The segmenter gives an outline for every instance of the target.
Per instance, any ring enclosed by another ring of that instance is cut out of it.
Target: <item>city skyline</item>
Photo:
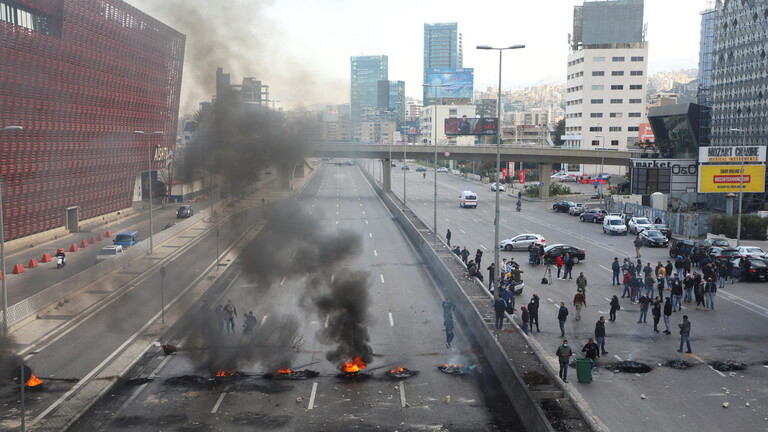
[[[187,35],[187,59],[185,66],[181,113],[195,110],[198,102],[210,99],[213,75],[217,66],[226,67],[235,77],[253,76],[269,84],[278,106],[288,109],[320,103],[337,104],[349,102],[349,58],[358,55],[387,55],[389,59],[389,79],[406,81],[406,96],[421,99],[423,68],[423,31],[425,23],[458,22],[464,45],[464,67],[475,68],[475,90],[496,87],[498,80],[498,56],[476,50],[474,46],[482,44],[495,45],[525,44],[527,48],[505,55],[502,85],[506,88],[565,81],[568,50],[567,36],[572,30],[573,5],[583,4],[583,0],[544,0],[533,3],[502,4],[493,9],[469,8],[465,3],[454,1],[442,2],[439,10],[431,10],[435,5],[395,0],[382,7],[364,2],[337,0],[321,4],[304,0],[271,3],[236,0],[225,10],[214,5],[190,9],[187,2],[179,0],[156,2],[148,0],[128,0],[128,2]],[[673,2],[646,0],[643,22],[648,24],[647,37],[649,44],[649,74],[670,70],[696,68],[698,64],[700,13],[711,3],[706,0],[688,0]]]

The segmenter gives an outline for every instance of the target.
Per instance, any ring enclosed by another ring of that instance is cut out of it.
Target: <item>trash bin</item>
[[[586,358],[577,358],[576,361],[577,377],[579,383],[590,383],[592,379],[592,375],[591,372],[593,363],[592,359]]]

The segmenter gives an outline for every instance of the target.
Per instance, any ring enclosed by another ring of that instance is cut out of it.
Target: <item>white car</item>
[[[577,181],[576,177],[571,176],[569,175],[564,175],[566,176],[561,176],[559,179],[559,181],[563,183],[568,182],[572,182],[576,183]]]
[[[448,169],[445,167],[439,167],[437,170],[438,173],[444,173],[448,172]]]
[[[750,258],[754,257],[759,258],[766,258],[766,252],[761,249],[761,248],[753,246],[739,246],[735,248],[739,251],[739,252],[742,257],[746,257]]]
[[[498,188],[500,192],[504,192],[505,190],[505,186],[502,184],[498,184]],[[492,183],[490,189],[492,191],[496,191],[497,185],[497,183]]]
[[[501,241],[499,246],[502,250],[506,251],[519,250],[527,250],[528,246],[532,243],[537,243],[546,246],[546,239],[542,235],[536,234],[521,234],[512,238]]]
[[[581,203],[576,203],[576,205],[574,206],[569,208],[568,213],[570,215],[574,216],[578,216],[587,210],[585,204]]]
[[[644,230],[652,227],[652,222],[648,218],[644,217],[632,217],[627,224],[629,232],[634,234],[638,234]]]
[[[113,258],[113,257],[121,255],[124,251],[123,246],[119,245],[113,245],[109,246],[104,246],[99,252],[96,257],[96,263],[99,263],[107,259]]]

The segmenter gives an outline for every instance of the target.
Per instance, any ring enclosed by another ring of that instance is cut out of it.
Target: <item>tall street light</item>
[[[600,185],[599,194],[600,200],[604,199],[603,198],[603,189],[602,176],[604,172],[604,157],[605,145],[604,147],[605,141],[604,136],[597,135],[595,137],[600,139],[601,145],[601,170],[599,174],[598,179]]]
[[[152,151],[153,147],[150,139],[150,142],[148,148],[149,149],[148,154],[148,168],[149,208],[150,223],[149,250],[148,254],[152,256],[153,250],[153,226],[152,193],[152,166],[153,156]],[[165,132],[161,131],[150,132],[152,133],[143,131],[134,131],[135,134],[144,135],[161,135]]]
[[[2,278],[3,314],[3,336],[8,336],[8,313],[7,309],[8,307],[7,284],[6,280],[7,278],[5,261],[4,238],[3,202],[2,201],[2,183],[0,180],[0,274]],[[23,130],[23,126],[8,126],[4,127],[0,127],[0,131],[19,131]]]
[[[435,125],[436,127],[437,109],[437,89],[450,86],[447,84],[438,84],[434,85],[428,84],[423,84],[423,87],[428,88],[434,88],[433,93],[434,101],[432,117],[432,130],[434,150],[434,194],[433,217],[433,237],[435,242],[437,242],[437,195],[438,197],[437,188],[437,166],[438,162],[437,151],[437,139]]]
[[[739,196],[738,207],[739,211],[737,221],[737,234],[736,238],[737,244],[737,248],[740,244],[741,227],[742,217],[743,186],[744,172],[744,155],[742,152],[741,159],[740,177],[739,186]],[[732,132],[744,133],[746,131],[741,129],[736,128],[732,128],[728,130]]]
[[[494,253],[494,264],[496,271],[496,284],[500,280],[499,276],[500,268],[499,258],[500,228],[500,199],[499,174],[501,172],[500,153],[502,132],[501,111],[501,98],[502,92],[501,88],[502,82],[502,54],[504,50],[519,49],[525,48],[525,45],[519,44],[506,47],[492,47],[488,45],[479,45],[475,48],[485,50],[499,50],[499,77],[497,107],[497,134],[496,157],[496,171],[494,180],[497,185],[495,192],[495,213],[494,226],[495,230]]]

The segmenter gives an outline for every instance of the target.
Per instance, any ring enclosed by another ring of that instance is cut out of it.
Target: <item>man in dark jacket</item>
[[[613,262],[612,265],[612,286],[615,285],[620,285],[620,282],[621,266],[618,260],[618,257],[615,257]]]
[[[453,318],[453,313],[455,310],[455,305],[450,297],[447,297],[442,303],[444,318],[444,319]]]
[[[572,271],[574,263],[572,258],[570,254],[566,254],[566,259],[564,265],[565,270],[563,276],[563,280],[567,279],[571,280],[572,278]]]
[[[593,338],[589,338],[587,342],[582,349],[585,354],[585,358],[588,358],[592,360],[592,368],[596,367],[596,361],[599,357],[599,346],[595,343]]]
[[[535,293],[534,293],[528,305],[528,310],[530,318],[530,327],[532,332],[535,323],[537,333],[540,332],[539,327],[538,313],[539,307],[539,296]]]
[[[447,243],[447,244],[450,248],[450,245],[452,234],[450,230],[451,229],[447,229],[446,237]]]
[[[642,295],[639,300],[640,311],[640,315],[637,323],[647,323],[647,314],[651,300],[651,299],[644,295]]]
[[[522,306],[521,307],[521,313],[522,329],[525,334],[528,335],[529,327],[530,313],[529,315],[528,308],[524,305]]]
[[[493,292],[495,288],[496,284],[495,283],[496,272],[495,263],[491,263],[490,266],[487,267],[488,273],[489,282],[488,287],[489,291]]]
[[[652,313],[654,328],[654,332],[659,333],[658,327],[661,317],[661,300],[658,295],[653,302]]]
[[[691,324],[688,320],[688,316],[684,314],[682,323],[678,325],[680,329],[680,333],[681,337],[678,352],[682,352],[684,341],[687,345],[687,349],[686,353],[692,353],[692,351],[689,336],[690,338]]]
[[[605,339],[606,335],[605,326],[605,320],[604,316],[600,316],[599,320],[596,323],[594,334],[598,346],[602,352],[602,355],[605,355],[609,353],[605,350]]]
[[[670,297],[666,297],[663,309],[663,317],[665,326],[665,330],[663,333],[667,335],[671,335],[670,328],[670,318],[673,312],[672,303]]]
[[[502,297],[500,292],[497,297],[494,301],[492,305],[494,309],[495,313],[495,328],[500,331],[502,328],[506,310],[507,308],[507,303]]]
[[[465,245],[461,251],[461,257],[462,261],[466,266],[468,262],[468,257],[470,254],[469,250],[468,250]]]
[[[564,337],[565,332],[564,328],[567,317],[569,313],[569,312],[564,303],[565,302],[561,302],[559,310],[558,315],[559,326],[561,331],[561,336],[559,337]]]
[[[679,278],[674,276],[671,280],[672,309],[674,313],[677,309],[682,310],[682,301],[683,287]]]
[[[559,372],[559,376],[564,382],[568,383],[567,376],[570,358],[573,354],[571,349],[568,345],[568,341],[564,339],[562,345],[557,348],[556,354],[558,357],[560,367]]]

